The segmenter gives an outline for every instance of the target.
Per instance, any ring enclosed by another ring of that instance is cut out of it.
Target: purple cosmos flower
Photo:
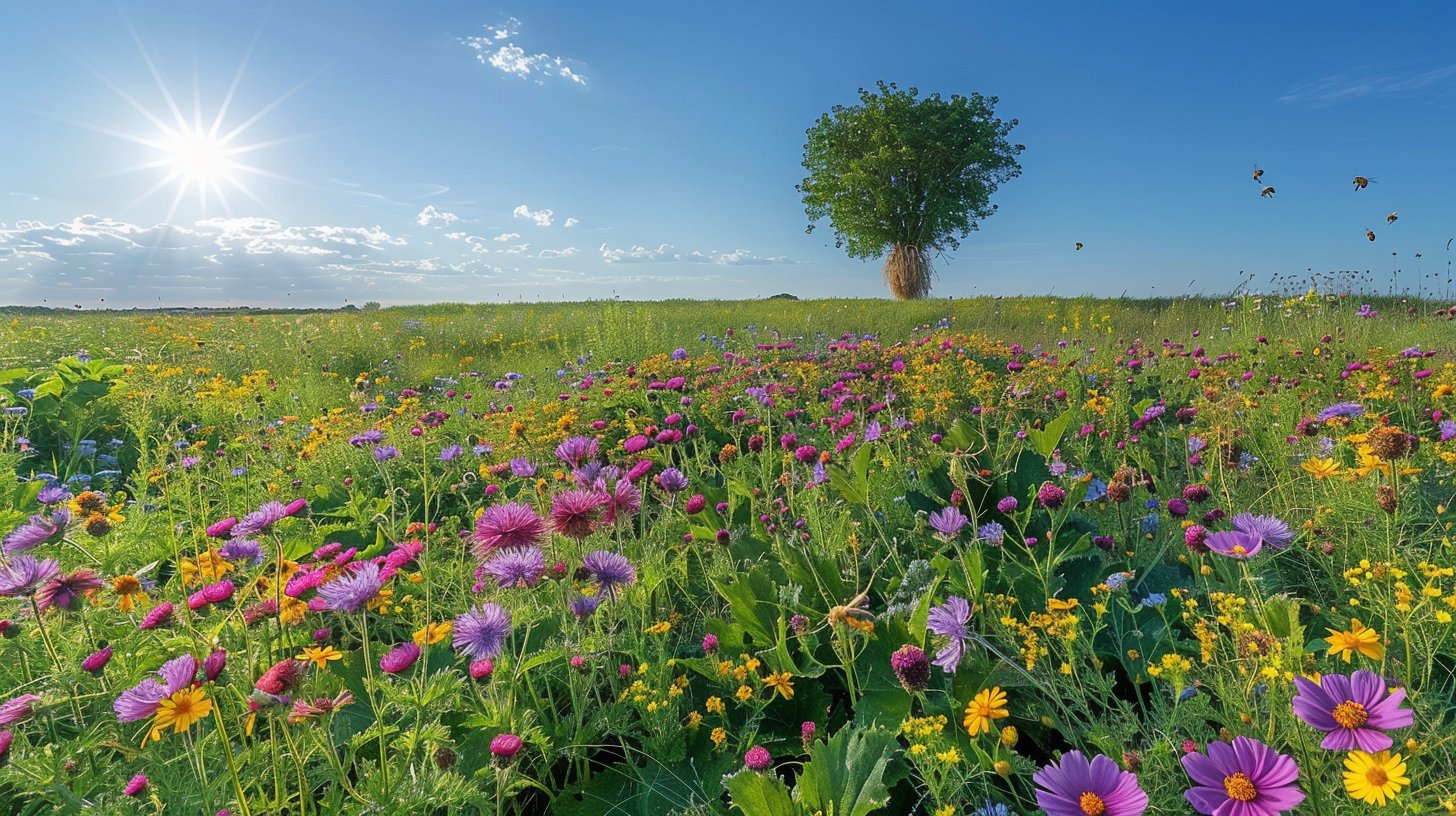
[[[575,436],[567,439],[555,448],[555,454],[558,459],[574,469],[580,467],[583,462],[597,457],[599,453],[599,443],[595,438],[584,436]]]
[[[38,588],[35,598],[37,606],[41,612],[53,607],[66,611],[75,609],[80,600],[103,586],[103,582],[90,569],[80,569],[68,574],[53,576]]]
[[[481,565],[481,570],[495,578],[499,587],[529,588],[535,586],[546,570],[543,553],[538,547],[528,546],[526,547],[515,547],[499,550],[487,561]]]
[[[264,504],[255,511],[247,515],[233,527],[231,531],[234,536],[245,537],[258,534],[268,529],[274,524],[289,516],[287,507],[280,502],[272,501]]]
[[[1286,523],[1274,516],[1261,515],[1257,516],[1247,513],[1242,513],[1233,517],[1231,524],[1235,530],[1258,538],[1266,545],[1275,550],[1283,549],[1293,541],[1294,535]]]
[[[546,522],[538,516],[532,508],[520,502],[489,506],[477,519],[472,539],[476,556],[482,558],[495,549],[535,546],[547,532]]]
[[[949,596],[944,604],[930,610],[927,620],[927,627],[930,632],[948,639],[946,644],[937,651],[934,664],[949,673],[955,673],[964,653],[966,641],[969,637],[968,623],[971,612],[969,601],[957,596]]]
[[[1148,797],[1139,784],[1135,774],[1121,770],[1113,760],[1100,754],[1088,761],[1080,751],[1064,752],[1058,763],[1045,766],[1033,775],[1037,804],[1050,816],[1140,816],[1148,807]]]
[[[156,671],[163,682],[148,677],[132,688],[125,691],[114,701],[113,708],[122,723],[137,721],[151,717],[158,709],[162,701],[195,681],[198,665],[195,656],[184,654],[165,663]]]
[[[1184,794],[1196,811],[1207,816],[1274,816],[1292,810],[1306,798],[1297,785],[1298,767],[1292,758],[1278,753],[1261,742],[1239,735],[1231,744],[1220,741],[1209,742],[1207,755],[1195,752],[1185,754],[1181,761],[1195,785]]]
[[[1372,753],[1392,748],[1393,740],[1385,731],[1412,725],[1414,716],[1411,709],[1400,707],[1405,698],[1405,688],[1388,693],[1384,680],[1377,674],[1364,670],[1358,670],[1351,675],[1327,674],[1315,682],[1303,677],[1295,677],[1297,692],[1293,699],[1293,711],[1307,724],[1327,733],[1320,747],[1329,750],[1359,750]]]
[[[23,694],[0,704],[0,726],[14,724],[32,716],[35,709],[35,704],[41,700],[40,696],[33,694]]]
[[[1204,545],[1210,550],[1224,556],[1241,560],[1252,558],[1262,550],[1264,542],[1260,537],[1236,530],[1216,532],[1208,535],[1204,541]]]
[[[64,515],[58,511],[55,515],[62,520],[58,525],[55,520],[39,515],[32,516],[29,521],[5,535],[0,545],[7,556],[15,553],[28,551],[60,536],[63,532],[69,517],[68,510]]]
[[[1319,421],[1326,421],[1337,417],[1352,418],[1361,416],[1364,412],[1363,406],[1357,402],[1339,402],[1325,408],[1315,417]]]
[[[587,554],[583,559],[582,578],[595,581],[603,592],[613,596],[618,587],[630,586],[636,579],[635,568],[624,555],[605,550],[597,550]]]
[[[60,562],[50,558],[39,560],[29,555],[19,555],[0,565],[0,596],[15,597],[29,595],[40,585],[60,574]]]
[[[318,595],[330,610],[352,613],[365,609],[367,604],[380,590],[384,583],[379,566],[373,562],[365,562],[350,574],[341,575],[319,586]]]
[[[495,603],[487,603],[473,608],[455,617],[452,632],[452,643],[457,652],[478,660],[496,657],[502,652],[505,640],[510,633],[512,623],[510,613]]]
[[[412,642],[405,642],[395,647],[380,658],[379,664],[382,671],[392,674],[397,674],[408,670],[419,659],[421,652],[420,646]]]
[[[576,489],[561,492],[553,496],[550,515],[553,529],[562,535],[580,540],[590,534],[602,506],[607,500],[605,493],[594,490]]]
[[[937,532],[941,538],[947,541],[957,536],[964,527],[969,523],[969,519],[954,506],[948,506],[937,512],[931,514],[928,519],[929,526]]]

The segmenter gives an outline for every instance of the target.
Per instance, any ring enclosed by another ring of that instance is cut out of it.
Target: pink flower
[[[744,756],[745,765],[751,770],[760,771],[768,769],[771,765],[773,760],[772,756],[768,750],[762,746],[754,746]]]
[[[421,650],[419,646],[412,642],[406,642],[397,646],[381,657],[379,665],[384,672],[392,674],[397,674],[407,671],[420,658]]]
[[[142,793],[148,786],[148,779],[144,774],[138,772],[125,786],[123,792],[127,797],[135,797]]]
[[[519,736],[507,733],[502,733],[493,738],[490,744],[490,751],[494,756],[502,758],[510,758],[518,754],[523,746],[523,742]]]

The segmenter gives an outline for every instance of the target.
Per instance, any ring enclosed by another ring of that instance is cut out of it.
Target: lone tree
[[[827,216],[834,230],[836,247],[845,248],[851,258],[870,259],[886,255],[883,276],[896,299],[918,299],[930,293],[933,255],[952,249],[997,208],[988,201],[1000,184],[1021,174],[1015,157],[1025,148],[1006,140],[1017,121],[1002,122],[993,115],[997,97],[952,95],[947,101],[937,93],[920,100],[917,89],[901,90],[893,83],[878,82],[878,93],[861,88],[859,106],[836,106],[807,131],[803,162],[808,174],[797,188],[802,195],[811,233],[819,220]]]

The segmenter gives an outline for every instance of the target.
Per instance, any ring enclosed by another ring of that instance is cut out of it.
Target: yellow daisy
[[[155,715],[151,735],[154,740],[161,732],[170,726],[177,733],[181,733],[211,713],[212,703],[203,689],[189,686],[178,691],[162,701]]]
[[[1393,801],[1401,790],[1411,783],[1406,774],[1407,766],[1402,757],[1389,751],[1381,751],[1374,754],[1355,750],[1347,754],[1344,764],[1344,785],[1350,796],[1367,804],[1381,806]]]
[[[794,690],[792,683],[792,674],[785,672],[779,673],[772,673],[763,680],[764,685],[780,695],[786,700],[793,700]]]
[[[1373,660],[1381,660],[1385,654],[1385,648],[1378,632],[1365,626],[1356,619],[1351,619],[1350,631],[1342,631],[1327,629],[1330,635],[1326,640],[1329,645],[1329,652],[1333,655],[1341,656],[1346,663],[1351,662],[1352,653],[1357,652]]]
[[[994,720],[1005,718],[1009,716],[1007,695],[998,686],[980,691],[967,706],[964,713],[963,725],[971,736],[990,731]]]
[[[331,646],[310,646],[304,649],[302,653],[295,656],[297,660],[313,662],[320,669],[325,669],[329,661],[341,660],[343,654]]]

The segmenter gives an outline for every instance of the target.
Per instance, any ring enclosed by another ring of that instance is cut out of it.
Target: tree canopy
[[[933,255],[959,248],[959,242],[997,209],[989,200],[999,185],[1021,174],[1016,158],[1024,148],[1007,140],[1016,120],[1004,122],[995,117],[996,97],[952,95],[948,100],[936,93],[921,99],[916,88],[900,89],[893,83],[878,82],[876,91],[860,89],[860,105],[835,107],[808,129],[803,160],[807,175],[799,186],[811,230],[826,216],[834,229],[836,247],[844,248],[850,257],[868,259],[888,255],[884,277],[897,298],[917,298],[929,294]]]

